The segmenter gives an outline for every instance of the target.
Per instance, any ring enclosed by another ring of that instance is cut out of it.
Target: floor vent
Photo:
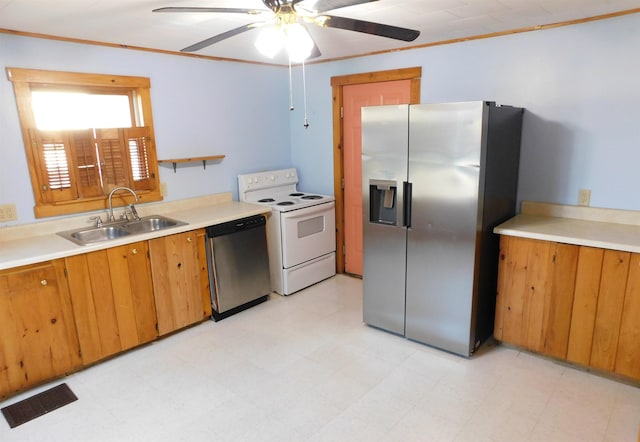
[[[1,410],[11,428],[14,428],[29,421],[48,413],[61,407],[77,400],[77,398],[65,382],[62,384],[23,400],[3,408]]]

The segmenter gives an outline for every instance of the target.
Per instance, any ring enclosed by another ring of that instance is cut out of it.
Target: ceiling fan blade
[[[319,13],[327,11],[360,4],[378,1],[379,0],[318,0],[313,8],[319,12]]]
[[[194,52],[234,36],[252,29],[261,23],[252,23],[230,30],[209,38],[194,44],[180,50],[180,52]]]
[[[420,35],[420,31],[371,22],[349,18],[333,16],[325,16],[327,19],[323,26],[353,31],[395,39],[409,42],[414,40]]]
[[[190,13],[199,12],[226,13],[242,13],[246,14],[255,15],[261,14],[269,11],[265,9],[232,8],[210,7],[163,7],[161,8],[153,9],[152,12],[179,12],[177,13],[184,12]]]

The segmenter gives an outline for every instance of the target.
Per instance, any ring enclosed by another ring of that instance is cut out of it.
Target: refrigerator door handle
[[[411,226],[411,215],[412,193],[412,183],[404,181],[403,184],[403,226],[410,228]]]

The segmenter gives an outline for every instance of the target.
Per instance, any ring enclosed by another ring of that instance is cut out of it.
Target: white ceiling
[[[574,20],[640,8],[640,0],[380,0],[375,2],[334,10],[326,13],[333,15],[359,19],[419,30],[421,34],[416,41],[410,43],[344,30],[308,26],[322,54],[319,60],[359,55],[377,51],[416,46],[442,41]],[[262,0],[0,0],[0,29],[161,50],[175,51],[225,31],[261,20],[253,15],[223,13],[151,13],[152,9],[169,6],[202,6],[264,9]],[[251,30],[200,50],[197,54],[250,61],[285,64],[283,57],[270,60],[259,54],[253,45],[258,30]]]

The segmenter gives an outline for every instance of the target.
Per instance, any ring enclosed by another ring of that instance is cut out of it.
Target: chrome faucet
[[[130,192],[135,198],[135,202],[139,201],[137,194],[131,189],[123,186],[119,186],[114,188],[109,194],[108,198],[109,212],[109,221],[114,223],[115,218],[113,214],[112,199],[113,194],[121,190],[125,190]],[[130,204],[131,213],[137,221],[140,219],[135,208],[133,204]]]
[[[103,224],[102,220],[99,214],[96,216],[89,217],[90,221],[94,221],[96,229],[97,228],[101,228]]]

